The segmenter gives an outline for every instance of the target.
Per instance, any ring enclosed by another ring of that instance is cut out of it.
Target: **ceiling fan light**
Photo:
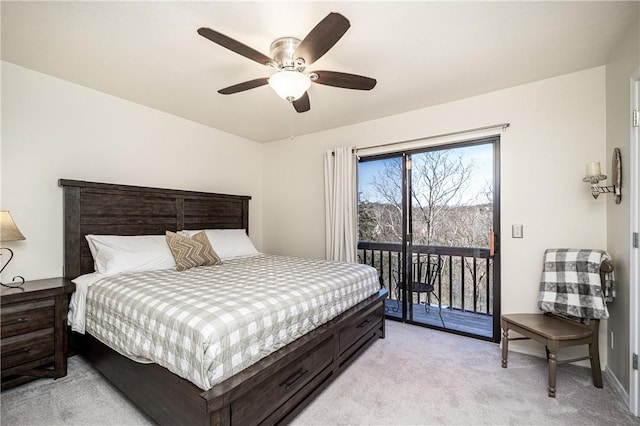
[[[284,70],[272,75],[269,79],[269,84],[271,87],[281,98],[291,102],[298,99],[304,95],[311,85],[311,82],[308,76],[300,72]]]

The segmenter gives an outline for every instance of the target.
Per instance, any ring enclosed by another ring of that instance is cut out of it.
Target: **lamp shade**
[[[308,90],[311,85],[311,82],[308,76],[300,72],[284,70],[272,75],[269,79],[269,84],[272,88],[281,98],[291,102],[300,98]]]
[[[9,211],[4,211],[0,211],[0,241],[12,241],[25,240],[24,235],[20,232],[11,215]]]

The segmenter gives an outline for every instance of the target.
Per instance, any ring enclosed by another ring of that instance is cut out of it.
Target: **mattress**
[[[140,362],[155,362],[206,390],[221,382],[342,313],[377,292],[380,287],[377,270],[367,265],[301,258],[259,254],[259,255],[226,260],[223,265],[194,268],[186,271],[164,270],[120,274],[99,279],[86,292],[85,326],[87,332],[123,355]]]

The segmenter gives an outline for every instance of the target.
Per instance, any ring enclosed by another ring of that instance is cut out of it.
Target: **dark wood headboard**
[[[232,195],[99,183],[60,179],[58,184],[64,188],[64,276],[71,279],[94,271],[93,261],[85,235],[90,234],[133,235],[164,234],[166,230],[173,231],[188,229],[246,229],[248,234],[248,213],[250,196]]]

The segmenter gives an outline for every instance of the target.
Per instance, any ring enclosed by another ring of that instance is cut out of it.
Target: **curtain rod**
[[[496,128],[501,128],[504,132],[509,126],[510,128],[510,123],[502,123],[493,125],[469,129],[447,133],[436,135],[424,137],[401,141],[388,143],[354,149],[356,153],[360,151],[365,150],[377,148],[397,145],[420,141],[433,139],[450,136],[474,132]]]

